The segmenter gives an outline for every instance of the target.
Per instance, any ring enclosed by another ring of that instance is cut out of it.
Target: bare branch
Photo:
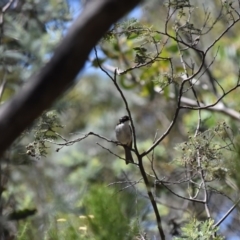
[[[122,160],[126,161],[127,160],[123,158],[114,153],[108,148],[104,147],[104,146],[97,142],[96,144],[102,148],[106,150],[111,154]]]
[[[117,74],[116,68],[114,72],[114,77],[113,77],[104,69],[102,67],[99,61],[96,49],[94,48],[97,61],[100,68],[113,82],[118,92],[119,92],[124,103],[130,119],[132,127],[133,135],[134,149],[138,159],[138,165],[146,187],[148,195],[154,211],[156,217],[158,229],[162,240],[165,240],[165,236],[162,225],[161,220],[162,222],[161,217],[158,210],[157,205],[152,192],[151,189],[149,181],[143,165],[142,158],[139,154],[137,147],[136,140],[136,138],[135,127],[132,119],[131,112],[128,106],[128,103],[122,91],[117,82],[116,76]]]
[[[178,194],[172,190],[165,184],[162,182],[160,183],[169,191],[174,195],[185,200],[192,201],[192,202],[196,202],[204,204],[205,202],[202,200],[195,199],[193,198],[189,198],[182,196]]]
[[[95,53],[98,64],[101,70],[111,79],[119,93],[124,103],[129,116],[132,128],[133,136],[133,140],[135,153],[136,153],[138,157],[139,153],[137,147],[136,140],[136,136],[134,123],[132,119],[131,112],[129,108],[128,103],[122,91],[117,82],[116,76],[117,74],[117,70],[115,69],[114,73],[114,77],[111,76],[101,65],[99,61],[96,48],[94,48]]]
[[[198,107],[196,100],[195,100],[182,96],[181,99],[181,104],[186,104],[189,106],[181,106],[181,108],[191,109],[195,110],[199,110],[199,108],[199,107],[201,108],[205,110],[210,111],[220,112],[234,119],[238,120],[240,119],[240,115],[238,111],[236,111],[233,109],[229,108],[223,104],[222,104],[220,100],[218,103],[214,105],[208,106],[203,103],[199,102],[200,106]],[[112,72],[114,72],[116,68],[113,66],[106,64],[104,64],[103,67],[109,71]],[[170,99],[175,100],[176,100],[176,96],[172,93],[170,93],[169,96]],[[172,64],[171,59],[169,59],[171,66],[172,76],[173,74],[173,68]],[[155,92],[159,94],[161,93],[159,91],[155,89]],[[221,85],[219,85],[217,81],[216,82],[223,91]],[[197,107],[194,109],[190,107],[192,107]]]
[[[161,217],[159,213],[159,212],[155,199],[151,190],[151,187],[147,176],[143,165],[142,157],[140,156],[138,156],[139,164],[139,168],[145,184],[147,192],[148,195],[152,206],[156,217],[158,229],[162,240],[165,240],[165,235],[163,230]]]
[[[61,136],[61,138],[66,142],[62,143],[58,143],[48,139],[43,139],[44,141],[60,146],[62,146],[56,150],[58,151],[64,147],[66,146],[70,146],[87,138],[88,136],[93,135],[108,142],[113,143],[118,145],[122,145],[120,144],[116,141],[108,139],[107,138],[93,132],[90,132],[86,134],[82,137],[76,138],[78,139],[71,140],[69,141]]]
[[[173,115],[173,119],[170,124],[166,131],[162,134],[162,136],[158,138],[152,146],[147,150],[143,152],[140,156],[143,157],[147,155],[149,153],[164,139],[169,133],[176,122],[180,109],[180,104],[182,95],[183,87],[185,82],[184,81],[181,85],[179,92],[180,92],[179,97],[178,95],[177,105],[174,116]]]
[[[214,227],[216,227],[220,225],[229,215],[236,207],[239,203],[240,201],[240,199],[237,200],[237,201],[226,213],[215,225],[214,223]]]
[[[240,85],[238,82],[236,85],[226,92],[222,93],[224,94],[218,98],[215,102],[215,103],[207,105],[200,107],[202,106],[198,107],[194,107],[184,106],[180,106],[180,108],[187,109],[195,110],[206,109],[211,108],[215,106],[227,95],[235,90],[239,87],[240,87]]]

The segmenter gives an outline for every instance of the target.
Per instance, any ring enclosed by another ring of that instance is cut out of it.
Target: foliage
[[[201,163],[201,167],[205,172],[207,176],[207,181],[212,181],[216,179],[224,179],[228,172],[227,168],[224,168],[226,165],[224,161],[234,150],[233,136],[232,132],[225,122],[219,124],[211,130],[211,128],[201,133],[196,136],[189,136],[189,140],[179,145],[176,149],[181,152],[181,157],[177,161],[182,165],[190,165],[193,172],[198,170],[199,166],[198,158],[200,158]]]
[[[173,239],[178,240],[184,239],[195,240],[207,240],[211,239],[216,240],[223,240],[224,238],[220,236],[216,236],[215,234],[217,233],[218,228],[214,226],[214,220],[210,219],[203,222],[194,219],[191,221],[183,227],[182,228],[183,233],[182,234],[183,237],[177,237]]]
[[[26,146],[27,151],[26,153],[31,156],[34,157],[39,158],[42,156],[46,156],[47,152],[46,150],[47,150],[46,142],[51,142],[59,137],[55,130],[64,127],[60,124],[60,120],[57,114],[52,111],[48,111],[50,112],[43,113],[39,120],[34,129],[35,131],[34,141]]]
[[[130,201],[134,201],[134,196],[130,192],[126,195],[121,195],[113,191],[114,190],[101,185],[97,185],[92,187],[88,193],[81,202],[82,202],[81,210],[82,214],[78,216],[75,214],[67,214],[59,213],[60,217],[54,216],[51,222],[56,224],[50,224],[47,228],[44,234],[44,239],[109,239],[109,237],[116,239],[131,239],[139,234],[139,228],[138,223],[131,222],[132,217],[135,213],[135,209],[131,209]],[[21,224],[19,230],[18,239],[32,239],[35,230],[31,228],[31,222],[29,221]],[[143,208],[144,202],[139,200],[139,205]]]
[[[75,87],[71,89],[25,131],[4,156],[4,162],[1,166],[1,212],[9,233],[13,231],[17,239],[164,239],[163,233],[167,239],[221,239],[239,236],[239,214],[236,210],[240,200],[238,194],[240,181],[239,174],[239,103],[239,28],[240,10],[236,3],[213,1],[204,1],[204,6],[199,2],[186,0],[180,1],[169,1],[164,4],[160,1],[148,1],[141,6],[142,12],[141,16],[127,17],[110,28],[89,58],[86,68],[91,73],[79,76]],[[74,17],[71,9],[73,2],[55,1],[19,0],[3,14],[4,24],[0,24],[1,33],[0,60],[0,100],[3,105],[27,80],[30,75],[38,71],[50,58],[58,41],[64,36],[70,19]],[[134,164],[125,165],[121,148],[115,141],[114,128],[119,118],[127,113],[132,119],[133,135],[136,141],[133,145]],[[9,216],[30,209],[37,209],[36,215],[18,221],[10,221]],[[12,225],[16,226],[15,232],[10,229]]]
[[[114,193],[112,189],[108,189],[102,186],[94,186],[89,192],[89,193],[83,201],[87,213],[94,218],[88,217],[89,225],[89,230],[88,234],[94,236],[94,239],[102,240],[111,238],[118,239],[133,239],[134,234],[136,234],[138,230],[134,225],[134,223],[131,223],[132,215],[134,215],[134,209],[131,203],[134,202],[134,196],[131,196],[131,192],[124,195],[120,195],[119,193]]]
[[[64,0],[56,1],[41,1],[41,3],[36,0],[29,0],[25,1],[16,1],[15,5],[9,8],[4,15],[4,24],[0,24],[1,34],[0,38],[1,44],[0,50],[1,54],[0,79],[5,79],[6,83],[5,90],[1,100],[6,100],[17,90],[17,86],[21,86],[27,79],[31,75],[37,71],[49,58],[52,54],[52,52],[63,33],[65,23],[70,20],[67,4]],[[59,11],[56,9],[62,9]]]

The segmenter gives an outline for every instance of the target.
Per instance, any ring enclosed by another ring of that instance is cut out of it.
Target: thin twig
[[[203,199],[204,203],[205,209],[208,219],[209,218],[211,217],[208,205],[209,203],[209,199],[208,195],[207,188],[204,176],[204,171],[201,164],[201,158],[199,150],[197,150],[197,163],[199,171],[199,172],[203,186],[204,196],[204,201]]]
[[[139,155],[138,148],[137,150],[136,138],[135,127],[132,118],[131,113],[129,108],[128,103],[123,93],[118,84],[116,78],[117,72],[116,68],[114,72],[114,77],[111,76],[102,66],[99,60],[96,48],[94,48],[95,55],[100,69],[111,79],[121,96],[121,97],[123,100],[127,111],[129,116],[132,128],[133,136],[134,149],[137,156]]]
[[[142,162],[142,158],[139,153],[137,148],[136,139],[135,127],[132,118],[131,113],[129,108],[128,103],[122,91],[117,82],[116,76],[117,74],[117,70],[114,71],[114,77],[111,76],[101,65],[99,61],[96,48],[94,48],[95,53],[98,64],[100,68],[112,81],[120,94],[122,99],[124,103],[129,116],[132,127],[133,137],[134,149],[138,159],[138,163],[140,171],[144,181],[144,183],[146,187],[148,195],[150,200],[156,217],[158,229],[162,240],[165,240],[165,236],[162,225],[161,221],[161,217],[158,210],[156,202],[155,202],[153,194],[151,190],[150,184],[147,176]]]
[[[44,141],[49,142],[56,145],[61,146],[61,148],[65,146],[70,146],[87,138],[87,137],[92,135],[104,140],[108,142],[113,143],[117,145],[123,145],[114,140],[109,139],[93,132],[90,132],[86,134],[82,137],[80,137],[76,139],[68,141],[67,142],[65,138],[64,141],[66,142],[62,143],[58,143],[48,139],[43,139]]]
[[[185,200],[192,201],[192,202],[196,202],[204,204],[204,201],[202,200],[192,198],[188,198],[180,195],[175,192],[168,187],[163,183],[161,183],[166,189],[174,195]]]
[[[240,85],[238,82],[235,86],[228,91],[226,92],[215,101],[215,103],[210,104],[203,106],[198,107],[184,106],[180,106],[180,108],[185,109],[198,110],[207,109],[215,106],[227,95],[239,87],[240,87]]]
[[[111,154],[117,157],[122,160],[126,161],[127,160],[119,156],[113,152],[109,149],[105,147],[97,142],[96,143],[97,145],[106,150]]]
[[[240,197],[237,201],[227,212],[217,223],[212,226],[216,227],[219,226],[229,215],[236,207],[239,203],[240,201]]]

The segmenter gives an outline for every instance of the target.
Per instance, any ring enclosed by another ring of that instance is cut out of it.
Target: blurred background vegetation
[[[18,138],[4,156],[1,166],[1,214],[5,231],[3,239],[98,239],[158,239],[156,220],[138,167],[134,165],[127,165],[104,148],[122,156],[123,152],[120,147],[92,136],[68,146],[58,145],[65,142],[79,138],[91,131],[111,139],[115,139],[114,128],[120,117],[127,114],[123,101],[111,80],[100,70],[93,51],[83,71],[76,80],[76,84]],[[128,102],[135,123],[137,142],[140,152],[149,148],[156,137],[164,133],[172,120],[176,107],[177,89],[184,71],[176,42],[156,31],[164,31],[168,7],[165,1],[150,0],[144,3],[114,26],[103,38],[97,47],[99,59],[103,67],[113,74],[112,69],[118,68],[120,72],[135,66],[135,69],[118,76],[118,81]],[[51,57],[55,48],[76,16],[81,12],[85,2],[74,0],[15,0],[6,12],[1,13],[3,20],[0,24],[0,100],[2,104],[13,96],[22,86],[32,74],[36,73]],[[201,131],[206,133],[199,138],[200,144],[204,144],[205,135],[208,140],[207,144],[212,143],[220,148],[224,142],[224,146],[217,154],[217,161],[206,166],[210,188],[209,206],[212,218],[217,222],[237,199],[240,181],[238,174],[239,167],[238,120],[230,114],[212,110],[201,110],[202,120]],[[216,79],[226,91],[234,87],[239,77],[240,35],[239,23],[235,24],[212,48],[205,59],[207,71],[198,74],[200,84],[195,87],[201,102],[209,104],[215,101],[222,91],[218,85],[212,85],[210,79]],[[185,174],[184,164],[191,159],[192,148],[188,145],[190,137],[194,135],[198,121],[198,111],[181,110],[174,128],[154,151],[154,170],[161,179],[177,183]],[[156,185],[152,170],[152,154],[144,159],[144,165],[153,189],[167,239],[180,235],[182,227],[193,218],[197,221],[206,220],[204,205],[187,201],[174,195],[161,185]],[[196,29],[201,29],[208,13],[210,13],[208,23],[198,45],[200,49],[207,49],[229,25],[233,19],[229,11],[231,5],[215,0],[211,1],[181,1],[190,5],[192,10],[191,21]],[[228,239],[238,239],[240,234],[238,207],[220,226],[219,232]],[[239,112],[240,98],[237,89],[223,99],[223,103],[226,108]],[[172,70],[168,61],[158,59],[138,69],[156,54],[155,46],[156,41],[162,49],[161,57],[172,58],[173,66]],[[172,184],[170,189],[182,196],[188,196],[189,182],[178,184]],[[201,59],[191,48],[184,57],[197,68],[201,63]],[[188,17],[190,8],[183,8],[174,19],[180,23]],[[200,227],[197,223],[187,228],[198,229],[204,232],[209,225]],[[174,27],[176,23],[173,18],[169,23],[169,32],[174,35]],[[173,70],[175,78],[173,85],[168,83],[168,77]],[[184,162],[182,152],[184,141],[188,149]],[[186,91],[185,98],[194,99],[193,94]],[[1,9],[8,3],[2,0],[0,5]],[[172,0],[171,6],[177,3]]]

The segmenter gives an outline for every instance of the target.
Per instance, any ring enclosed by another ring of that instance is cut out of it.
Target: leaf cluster
[[[139,230],[137,226],[134,222],[130,222],[134,213],[134,208],[137,207],[129,203],[134,202],[134,196],[130,192],[123,195],[114,193],[113,189],[107,188],[103,186],[93,186],[90,191],[88,195],[84,198],[83,203],[85,209],[87,214],[94,216],[93,218],[88,218],[89,228],[89,234],[93,236],[95,240],[100,240],[112,238],[121,240],[124,239],[133,239],[133,236],[138,233]]]
[[[189,136],[187,141],[177,146],[176,148],[180,154],[180,157],[175,158],[177,162],[184,166],[189,166],[193,172],[197,171],[201,169],[205,172],[205,176],[207,181],[212,181],[217,179],[225,180],[230,173],[228,164],[226,159],[233,156],[235,149],[234,141],[234,137],[233,133],[228,125],[224,122],[218,124],[218,125],[194,136]]]
[[[60,39],[63,31],[66,27],[65,23],[70,20],[68,7],[65,0],[42,1],[40,2],[36,0],[28,0],[26,1],[20,1],[13,5],[4,13],[2,23],[0,23],[0,40],[1,44],[0,49],[0,79],[6,81],[7,83],[4,90],[3,100],[8,99],[26,80],[33,73],[48,60],[57,43]]]
[[[199,221],[195,219],[194,219],[188,223],[183,227],[181,228],[182,232],[182,237],[175,237],[174,240],[181,240],[185,239],[190,240],[222,240],[225,238],[221,237],[223,236],[217,235],[218,227],[214,226],[214,221],[215,220],[211,219],[204,221]]]
[[[44,112],[43,114],[39,119],[37,124],[36,125],[33,130],[35,131],[34,137],[34,141],[26,146],[27,151],[26,153],[31,156],[34,157],[40,158],[42,156],[46,156],[47,152],[47,149],[46,142],[50,142],[58,139],[59,135],[57,135],[56,130],[63,127],[60,123],[60,121],[59,117],[55,111]]]

